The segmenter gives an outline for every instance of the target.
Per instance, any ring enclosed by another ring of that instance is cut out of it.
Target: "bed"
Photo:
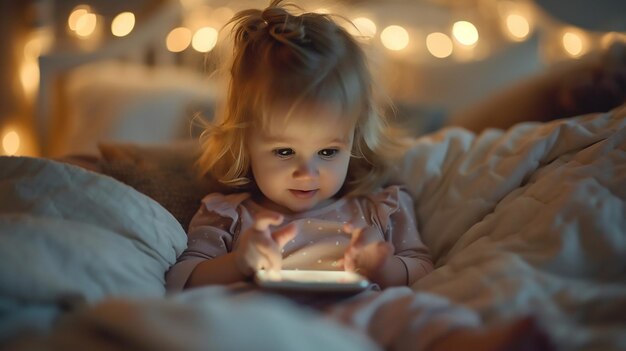
[[[198,146],[193,142],[153,146],[114,143],[102,144],[97,162],[61,162],[45,158],[0,157],[0,314],[0,344],[7,350],[55,349],[216,350],[264,349],[271,350],[376,350],[378,346],[354,330],[340,325],[312,310],[276,296],[231,295],[224,287],[206,287],[168,295],[164,286],[164,275],[186,246],[185,227],[205,192],[217,189],[214,182],[194,179],[191,165]],[[544,123],[520,123],[507,130],[489,129],[477,134],[453,126],[415,139],[399,159],[394,183],[406,184],[415,201],[419,229],[434,258],[436,270],[410,287],[416,293],[433,295],[477,312],[484,323],[494,325],[518,316],[534,315],[559,350],[626,350],[626,104],[612,110]],[[250,331],[246,338],[239,337],[241,329]]]
[[[165,52],[161,42],[185,10],[178,1],[162,1],[164,5],[126,38],[107,42],[93,53],[53,52],[40,58],[41,82],[36,109],[43,158],[0,157],[0,350],[249,350],[377,350],[381,348],[361,333],[306,307],[272,295],[235,295],[224,287],[208,287],[168,294],[163,277],[186,247],[186,229],[204,194],[222,189],[214,180],[197,178],[192,165],[200,150],[188,125],[193,113],[201,110],[209,118],[219,93],[205,75],[179,65],[183,54]],[[520,316],[534,315],[559,350],[626,350],[626,104],[608,111],[547,122],[525,122],[508,129],[488,129],[475,133],[454,126],[438,130],[451,107],[397,103],[416,133],[433,132],[413,139],[411,146],[399,156],[393,183],[405,184],[413,197],[420,233],[433,254],[436,270],[410,287],[411,291],[475,311],[486,325],[496,325]],[[529,120],[549,113],[545,105],[527,105],[539,93],[549,100],[542,83],[509,94],[515,101],[497,98],[502,105],[490,105],[473,114],[482,115],[486,110],[507,120],[514,112]],[[537,71],[536,42],[513,47],[514,65],[498,56],[481,62],[480,67],[508,66],[520,69],[506,71],[512,81]],[[502,82],[495,71],[474,68],[467,68],[484,83]],[[459,102],[459,96],[436,92],[442,100]],[[417,349],[417,345],[401,342],[396,348]],[[432,81],[441,81],[440,71],[434,71]],[[452,82],[460,81],[454,70]],[[239,329],[250,332],[242,338]]]

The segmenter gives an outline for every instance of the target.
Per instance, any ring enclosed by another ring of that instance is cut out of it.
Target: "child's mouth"
[[[302,199],[308,199],[312,197],[316,194],[317,190],[301,190],[289,189],[290,192],[296,197]]]

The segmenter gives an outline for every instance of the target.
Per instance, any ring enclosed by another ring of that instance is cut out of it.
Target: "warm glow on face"
[[[523,40],[529,35],[530,31],[530,25],[528,21],[524,16],[517,14],[511,14],[506,17],[506,26],[510,35],[512,39],[517,40]]]
[[[390,50],[397,51],[401,50],[407,47],[409,42],[409,34],[402,26],[392,25],[387,27],[382,31],[380,35],[382,43],[386,48]]]
[[[352,21],[354,25],[358,31],[358,35],[366,37],[372,37],[376,34],[377,30],[376,24],[370,19],[365,17],[358,17]]]
[[[129,34],[133,30],[135,23],[135,15],[131,12],[122,12],[115,17],[112,22],[111,27],[111,31],[113,35],[119,37],[123,37]]]
[[[86,13],[78,18],[76,22],[75,29],[76,34],[82,38],[87,38],[93,34],[96,28],[97,24],[97,16],[93,13]]]
[[[469,46],[476,44],[479,38],[478,32],[476,28],[472,23],[465,21],[459,21],[454,24],[452,30],[453,35],[456,40],[460,43],[464,45]]]
[[[562,43],[563,47],[568,54],[573,57],[577,57],[583,54],[584,50],[584,46],[583,39],[580,35],[571,31],[568,31],[563,34],[562,39]]]
[[[91,10],[89,6],[85,5],[80,5],[76,7],[75,7],[68,18],[68,26],[72,31],[76,31],[77,27],[77,23],[80,18],[85,15],[91,12]]]
[[[181,52],[185,50],[190,44],[192,36],[191,31],[187,28],[183,27],[179,27],[172,30],[168,35],[166,39],[166,45],[168,50],[172,52]]]
[[[218,32],[215,28],[209,27],[203,27],[196,31],[196,32],[193,36],[192,42],[192,46],[196,51],[201,52],[208,52],[212,50],[215,46],[217,42],[218,36]]]
[[[20,145],[20,138],[17,132],[11,130],[4,134],[2,140],[2,144],[5,155],[15,155],[19,149]]]
[[[445,33],[436,32],[428,35],[426,39],[426,43],[428,51],[435,57],[439,58],[443,58],[447,57],[451,55],[453,50],[453,44],[451,38],[446,35]]]

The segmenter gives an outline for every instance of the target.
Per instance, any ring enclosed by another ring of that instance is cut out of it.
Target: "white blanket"
[[[521,124],[506,132],[491,130],[477,136],[461,129],[448,129],[416,140],[400,164],[396,180],[406,184],[414,197],[421,235],[435,257],[437,270],[411,287],[417,291],[434,292],[479,312],[486,323],[496,323],[508,317],[531,313],[537,316],[562,350],[626,350],[626,106],[611,112],[542,124]],[[325,328],[316,316],[277,300],[237,300],[210,289],[191,291],[175,298],[163,298],[163,273],[185,246],[185,236],[177,222],[157,203],[110,178],[51,161],[22,158],[0,158],[0,317],[0,336],[9,334],[17,326],[30,324],[39,316],[56,316],[66,301],[78,295],[96,306],[59,324],[54,335],[43,342],[56,341],[56,345],[94,345],[98,340],[88,335],[116,335],[120,345],[143,345],[147,349],[160,349],[155,345],[188,345],[188,349],[201,349],[210,340],[220,339],[213,349],[247,348],[231,329],[238,326],[249,329],[256,325],[264,331],[254,334],[257,348],[293,350],[293,341],[301,341],[302,349],[317,347],[317,338],[330,349],[367,349],[374,346],[334,323]],[[264,315],[273,310],[275,324],[269,324]],[[173,327],[178,323],[190,323],[195,329]],[[263,338],[264,332],[277,337]]]
[[[44,159],[9,157],[0,157],[0,296],[0,349],[15,350],[207,350],[247,350],[260,348],[271,350],[373,350],[377,347],[364,336],[281,299],[258,296],[231,297],[220,287],[206,288],[175,297],[165,298],[164,274],[186,247],[186,235],[175,218],[155,201],[112,178],[73,166]]]
[[[532,123],[518,125],[508,131],[490,130],[477,137],[463,130],[449,129],[416,141],[399,172],[399,181],[407,184],[416,200],[416,211],[422,236],[436,258],[437,270],[413,286],[414,290],[435,292],[479,311],[487,322],[529,312],[539,316],[552,336],[564,350],[587,349],[609,350],[626,348],[626,105],[611,112],[558,121],[544,125]]]

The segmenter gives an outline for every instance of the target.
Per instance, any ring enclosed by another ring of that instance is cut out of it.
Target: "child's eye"
[[[318,152],[318,155],[322,157],[323,158],[329,159],[335,157],[339,152],[339,150],[337,149],[323,149]]]
[[[273,150],[273,153],[277,156],[282,158],[286,158],[291,156],[296,153],[293,151],[295,150],[288,148],[279,148],[281,149],[277,149]]]

